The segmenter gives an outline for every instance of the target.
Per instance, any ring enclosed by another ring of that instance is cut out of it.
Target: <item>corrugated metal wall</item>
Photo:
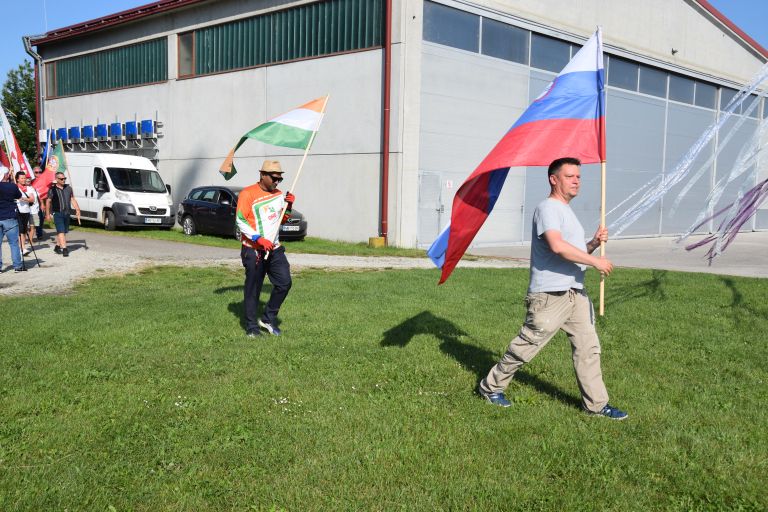
[[[225,71],[379,46],[382,44],[383,14],[382,0],[330,0],[200,29],[195,31],[195,74],[201,75]]]
[[[55,62],[55,96],[62,96],[154,83],[166,80],[168,68],[167,57],[167,38],[163,37],[141,43],[66,59]]]

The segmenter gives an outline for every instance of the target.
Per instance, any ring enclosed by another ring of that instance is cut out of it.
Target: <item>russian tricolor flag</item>
[[[485,158],[458,190],[454,198],[450,223],[432,244],[427,254],[442,271],[440,285],[448,278],[492,210],[500,193],[510,167],[517,166],[547,166],[555,159],[568,156],[578,158],[585,164],[605,161],[605,145],[604,72],[601,31],[599,27],[595,33],[539,97],[535,100]]]

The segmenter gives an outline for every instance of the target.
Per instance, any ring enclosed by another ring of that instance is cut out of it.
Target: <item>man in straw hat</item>
[[[284,248],[279,242],[279,230],[283,217],[284,206],[288,217],[295,198],[289,191],[285,196],[276,186],[283,180],[283,171],[278,161],[267,160],[261,165],[259,182],[242,190],[239,195],[237,207],[237,225],[241,233],[241,257],[245,272],[244,297],[246,327],[246,334],[251,337],[261,335],[260,328],[272,335],[278,336],[282,332],[277,326],[277,314],[291,287],[290,265],[286,257]],[[273,288],[269,300],[266,304],[262,315],[257,321],[257,313],[259,298],[265,275],[268,275]]]

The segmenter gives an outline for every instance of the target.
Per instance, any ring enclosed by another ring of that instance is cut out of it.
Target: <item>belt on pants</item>
[[[562,296],[566,294],[567,293],[572,294],[570,293],[575,294],[586,295],[586,293],[585,289],[571,288],[567,290],[557,291],[544,292],[546,293],[557,296]]]

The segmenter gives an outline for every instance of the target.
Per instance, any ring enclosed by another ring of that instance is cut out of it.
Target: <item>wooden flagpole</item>
[[[321,115],[319,119],[318,118],[318,123],[310,138],[308,145],[305,151],[296,175],[288,191],[291,192],[295,187],[300,175],[302,170],[309,151],[313,143],[315,137],[318,130],[328,102],[330,95],[326,95],[321,111]],[[283,210],[281,213],[281,217],[285,213],[287,205],[284,205]]]
[[[305,151],[296,175],[290,187],[286,192],[291,192],[295,187],[298,180],[311,147],[322,120],[330,95],[326,95],[321,111],[321,115],[315,128],[310,138],[309,142]],[[280,213],[279,219],[282,219],[287,209],[287,203],[285,203]],[[264,259],[268,258],[269,253],[267,253]],[[275,237],[279,236],[279,228],[278,233]]]
[[[606,162],[604,159],[601,163],[601,204],[600,227],[604,228],[606,224],[605,214],[606,208]],[[604,306],[605,284],[605,276],[601,274],[600,286],[599,309],[599,315],[604,317]],[[605,257],[605,242],[601,241],[600,244],[600,257]]]

